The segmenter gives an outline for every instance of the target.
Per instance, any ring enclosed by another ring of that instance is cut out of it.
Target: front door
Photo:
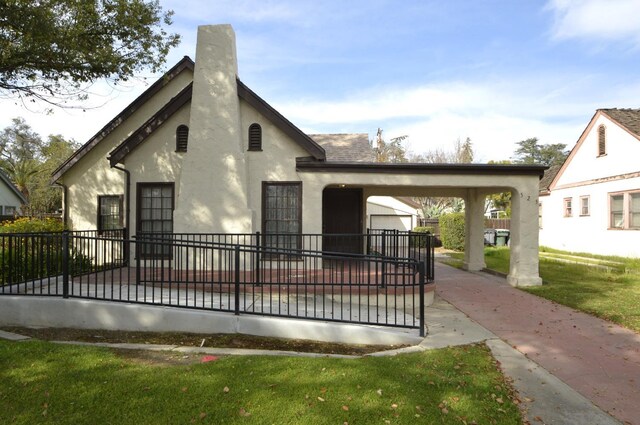
[[[362,189],[346,188],[328,188],[323,190],[323,235],[323,251],[328,252],[355,253],[361,254],[363,251],[364,242],[361,235],[363,233],[362,210]]]

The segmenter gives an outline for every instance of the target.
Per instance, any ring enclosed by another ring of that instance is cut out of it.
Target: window
[[[176,130],[176,152],[187,152],[188,138],[189,128],[185,125],[179,125]]]
[[[138,222],[137,231],[139,240],[144,239],[145,237],[154,239],[157,242],[153,244],[143,244],[141,247],[143,257],[154,256],[169,257],[171,253],[171,245],[161,243],[164,240],[169,240],[173,231],[174,183],[138,183]]]
[[[598,128],[598,156],[601,156],[606,155],[606,129],[604,125],[600,125]]]
[[[637,229],[640,228],[640,192],[638,192],[629,194],[630,199],[630,203],[629,210],[630,208],[629,219],[629,227]]]
[[[589,216],[590,214],[590,197],[588,196],[581,196],[580,199],[580,216]]]
[[[301,215],[301,197],[302,187],[300,182],[281,182],[275,183],[267,182],[263,182],[262,216],[263,226],[264,244],[266,247],[283,249],[300,249]]]
[[[624,214],[623,210],[624,204],[624,194],[618,195],[612,195],[610,198],[610,228],[624,228]]]
[[[17,210],[18,209],[14,206],[4,206],[4,215],[15,215]]]
[[[249,126],[248,137],[249,141],[248,150],[251,151],[262,151],[262,132],[261,127],[258,123],[254,123]]]
[[[98,213],[97,228],[99,233],[106,231],[120,229],[123,227],[122,206],[123,195],[103,195],[98,197]]]
[[[571,217],[572,215],[572,198],[565,198],[564,201],[564,217]]]

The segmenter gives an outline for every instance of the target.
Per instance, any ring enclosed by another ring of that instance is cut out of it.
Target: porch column
[[[477,189],[468,189],[465,199],[465,250],[463,268],[470,271],[477,271],[485,268],[484,253],[484,213],[485,195]]]
[[[524,188],[512,191],[512,210],[510,244],[510,270],[506,280],[513,286],[532,286],[541,285],[542,281],[539,275],[539,231],[538,208],[538,178],[531,178]]]

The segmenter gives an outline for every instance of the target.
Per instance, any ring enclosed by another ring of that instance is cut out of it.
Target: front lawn
[[[15,342],[0,341],[0,423],[25,424],[41,423],[62,424],[187,424],[191,423],[230,424],[390,424],[438,423],[521,424],[520,412],[509,398],[509,388],[485,345],[466,346],[391,357],[368,357],[356,359],[269,357],[250,356],[226,357],[206,363],[176,366],[134,361],[107,349],[59,345],[41,341]]]
[[[640,260],[620,257],[601,256],[577,253],[569,253],[542,247],[539,270],[543,282],[543,286],[519,288],[528,292],[616,323],[640,333]],[[508,274],[510,249],[488,247],[485,251],[485,261],[487,268]],[[463,258],[463,253],[456,253],[451,255],[457,261]]]

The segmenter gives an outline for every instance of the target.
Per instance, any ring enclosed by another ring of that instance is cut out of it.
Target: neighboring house
[[[420,206],[407,197],[372,196],[367,199],[367,228],[376,230],[378,229],[408,231],[418,226],[421,218],[420,210]]]
[[[96,229],[100,231],[123,227],[130,236],[142,233],[263,233],[262,244],[276,247],[303,248],[299,233],[316,234],[364,233],[367,227],[366,200],[372,196],[451,196],[465,199],[468,228],[464,267],[477,271],[484,266],[483,247],[483,219],[485,194],[497,191],[512,190],[522,202],[514,202],[512,216],[519,225],[512,229],[512,265],[509,281],[515,285],[541,284],[538,274],[537,196],[539,179],[545,167],[484,164],[382,164],[373,162],[366,135],[309,135],[304,133],[238,79],[234,31],[229,25],[199,26],[195,63],[186,56],[71,156],[53,175],[53,180],[64,187],[64,221],[73,229]],[[362,252],[364,247],[357,244],[346,248],[348,252]]]
[[[596,254],[640,257],[640,109],[598,109],[562,166],[557,169],[548,170],[541,182],[540,201],[540,245],[575,252],[586,252]]]
[[[0,216],[13,216],[21,213],[21,206],[28,202],[22,193],[10,180],[5,174],[4,172],[0,171]]]

